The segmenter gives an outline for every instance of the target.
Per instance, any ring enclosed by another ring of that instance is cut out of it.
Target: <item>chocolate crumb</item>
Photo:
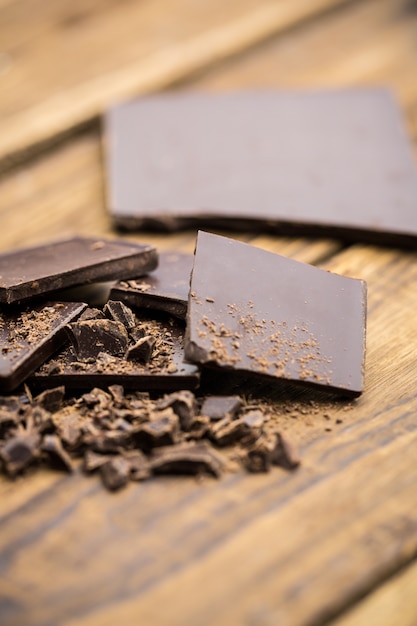
[[[118,490],[126,485],[129,480],[131,468],[128,460],[122,456],[118,456],[113,458],[101,467],[100,471],[102,480],[107,489],[114,491]]]

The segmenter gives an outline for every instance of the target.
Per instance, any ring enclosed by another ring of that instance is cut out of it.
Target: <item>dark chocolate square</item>
[[[106,116],[108,203],[115,225],[126,229],[155,228],[170,230],[191,226],[249,229],[260,228],[284,234],[334,236],[350,240],[359,239],[413,246],[417,246],[417,172],[411,144],[407,136],[398,106],[388,91],[375,88],[355,88],[346,90],[298,92],[251,92],[219,94],[179,93],[153,96],[115,107]]]
[[[197,241],[188,310],[185,350],[186,358],[198,364],[223,369],[225,374],[230,371],[266,377],[279,383],[286,380],[354,396],[359,395],[363,388],[365,342],[366,286],[363,281],[337,275],[263,250],[238,241],[200,231]]]

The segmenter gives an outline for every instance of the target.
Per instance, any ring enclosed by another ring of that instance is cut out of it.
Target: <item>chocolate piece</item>
[[[209,434],[210,430],[210,418],[203,416],[194,416],[190,422],[187,428],[185,436],[185,440],[198,440],[204,437]]]
[[[146,365],[102,352],[91,362],[83,362],[79,361],[72,346],[59,353],[43,365],[30,379],[30,385],[36,388],[45,388],[62,384],[69,388],[87,389],[95,386],[104,387],[114,384],[121,384],[125,389],[169,391],[179,389],[195,389],[199,383],[199,371],[195,365],[184,363],[183,339],[184,333],[183,326],[173,319],[167,320],[153,320],[143,319],[141,323],[146,329],[147,334],[155,338],[156,342],[151,361]]]
[[[50,243],[41,246],[14,251],[0,255],[0,302],[13,303],[66,287],[108,280],[128,278],[146,273],[157,267],[157,253],[153,246],[130,243],[123,241],[111,241],[77,237],[72,239]]]
[[[188,321],[185,351],[187,359],[193,362],[221,369],[226,377],[229,371],[261,377],[269,381],[294,381],[347,395],[356,396],[362,392],[365,340],[366,287],[364,281],[343,277],[227,238],[200,232],[198,236],[188,309]]]
[[[81,361],[87,361],[96,358],[101,352],[105,352],[114,356],[123,356],[126,352],[128,344],[128,336],[125,327],[122,323],[106,319],[96,319],[77,322],[68,325],[69,336],[77,354],[77,358]]]
[[[159,409],[164,409],[172,406],[173,411],[177,414],[180,420],[181,428],[186,431],[190,429],[194,421],[196,412],[196,402],[194,394],[190,391],[185,390],[183,391],[177,392],[166,396],[155,405]]]
[[[119,301],[109,300],[104,307],[104,312],[107,316],[115,321],[123,324],[128,331],[132,329],[136,326],[136,320],[134,314],[131,309],[126,306],[123,302]]]
[[[126,485],[129,480],[130,474],[130,463],[122,456],[117,456],[102,466],[100,471],[103,483],[109,490],[114,491],[119,489]]]
[[[97,453],[90,449],[85,452],[83,463],[83,468],[86,473],[91,473],[99,469],[110,461],[113,457],[109,455],[101,454]]]
[[[127,350],[126,358],[129,360],[138,361],[142,363],[147,363],[150,361],[154,347],[156,342],[154,338],[150,336],[145,336],[140,338],[136,343]]]
[[[99,319],[105,319],[105,314],[100,310],[96,308],[87,307],[80,316],[79,315],[78,321],[90,320]]]
[[[122,386],[120,385],[109,385],[108,389],[113,399],[114,403],[118,406],[122,405],[124,401],[124,390]]]
[[[264,472],[269,471],[271,465],[277,465],[289,470],[295,470],[300,464],[300,460],[293,445],[284,433],[271,433],[270,435],[266,435],[257,440],[251,448],[247,452],[243,460],[247,470],[253,472]]]
[[[33,405],[25,411],[25,416],[26,422],[30,421],[33,426],[39,434],[43,435],[49,433],[51,433],[54,429],[54,425],[51,412],[45,409],[40,406]]]
[[[83,439],[83,443],[96,452],[103,453],[115,453],[120,451],[120,449],[128,445],[132,441],[131,433],[115,429],[113,430],[105,430],[97,431],[84,435]]]
[[[232,420],[227,417],[213,424],[210,429],[211,438],[220,446],[226,446],[239,441],[243,443],[252,443],[260,436],[264,419],[261,411],[250,411],[241,418]]]
[[[238,396],[210,396],[205,399],[201,408],[201,414],[208,417],[213,421],[221,420],[226,417],[230,418],[234,418],[242,407],[242,399]]]
[[[274,437],[272,437],[271,450],[271,461],[274,465],[278,465],[287,469],[296,469],[300,464],[300,460],[294,446],[288,438],[282,433],[276,433],[274,442]]]
[[[193,255],[173,252],[159,254],[158,269],[142,278],[119,282],[111,290],[110,297],[124,302],[131,306],[138,308],[146,308],[164,311],[185,320],[186,315],[191,271],[193,262]]]
[[[258,446],[254,448],[249,450],[248,450],[243,460],[244,466],[248,471],[254,473],[267,472],[271,469],[271,464],[270,451],[264,446]]]
[[[193,444],[184,444],[155,450],[152,455],[150,465],[154,474],[196,474],[207,473],[217,477],[221,475],[224,465],[222,458],[205,442]]]
[[[372,88],[356,88],[335,91],[255,92],[219,94],[167,94],[145,98],[113,108],[106,116],[108,177],[110,210],[116,225],[128,229],[148,227],[171,230],[191,226],[228,227],[253,230],[261,227],[284,234],[331,236],[408,245],[415,248],[417,243],[417,172],[412,149],[397,104],[388,91]]]
[[[51,434],[44,436],[42,443],[42,450],[50,456],[54,463],[66,470],[70,472],[74,471],[74,467],[70,457],[64,449],[60,440],[56,435]]]
[[[163,411],[157,412],[151,416],[150,421],[146,422],[138,427],[134,433],[134,440],[136,445],[141,448],[147,450],[157,446],[165,446],[175,443],[178,439],[179,425],[179,421],[178,417],[170,407]]]
[[[145,480],[150,477],[151,472],[150,469],[150,465],[149,461],[145,455],[139,450],[128,450],[123,453],[124,458],[128,461],[130,468],[130,479],[134,481],[140,481]]]
[[[78,444],[80,443],[82,430],[82,418],[77,410],[72,407],[67,407],[62,410],[54,414],[52,418],[57,432],[63,442],[68,448],[73,449],[77,448]]]
[[[52,412],[58,411],[61,408],[65,394],[65,386],[61,386],[46,390],[41,393],[33,399],[33,404],[43,408],[47,411]]]
[[[21,430],[6,442],[0,450],[0,458],[4,465],[6,472],[10,475],[14,475],[25,469],[39,457],[39,451],[40,437],[36,430]]]
[[[80,303],[49,303],[43,306],[39,305],[30,308],[18,309],[10,307],[0,309],[0,344],[1,348],[0,361],[0,391],[10,391],[16,388],[28,376],[59,348],[66,343],[66,337],[65,326],[80,314],[87,305]]]

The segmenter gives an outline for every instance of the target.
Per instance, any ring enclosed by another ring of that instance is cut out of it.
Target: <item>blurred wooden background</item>
[[[417,452],[416,338],[417,334],[417,258],[414,252],[363,245],[344,246],[341,242],[246,235],[252,243],[344,274],[367,279],[369,292],[368,346],[365,393],[356,403],[325,406],[326,414],[302,415],[292,421],[277,412],[277,422],[299,441],[304,465],[292,476],[278,470],[264,476],[230,475],[220,481],[162,480],[131,486],[120,494],[108,495],[95,480],[40,471],[14,483],[0,479],[0,624],[7,625],[133,624],[283,626],[329,624],[336,626],[415,626],[417,622]],[[298,88],[379,84],[391,86],[400,101],[411,137],[417,142],[417,1],[411,0],[71,0],[0,0],[0,251],[74,233],[114,236],[106,213],[100,114],[110,104],[141,93],[164,89],[225,90],[256,87]],[[160,247],[193,251],[194,232],[145,236]]]

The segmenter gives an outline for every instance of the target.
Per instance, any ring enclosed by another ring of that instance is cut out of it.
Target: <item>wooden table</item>
[[[279,424],[298,440],[304,464],[294,475],[277,469],[266,475],[229,474],[220,480],[161,479],[133,485],[117,494],[108,494],[95,478],[39,471],[13,483],[1,477],[0,620],[1,625],[193,625],[291,626],[330,623],[334,626],[409,626],[417,624],[417,391],[416,380],[417,294],[416,253],[361,244],[345,246],[340,241],[281,238],[266,236],[246,237],[253,244],[366,281],[369,289],[368,340],[365,393],[356,403],[332,403],[324,412],[300,414],[296,420],[278,416]],[[0,248],[4,250],[74,233],[112,235],[105,208],[100,123],[100,114],[110,102],[167,87],[218,90],[264,86],[283,87],[388,84],[398,94],[412,136],[417,137],[417,3],[412,0],[206,0],[201,2],[186,0],[0,0]],[[159,247],[192,251],[195,232],[146,237]]]

